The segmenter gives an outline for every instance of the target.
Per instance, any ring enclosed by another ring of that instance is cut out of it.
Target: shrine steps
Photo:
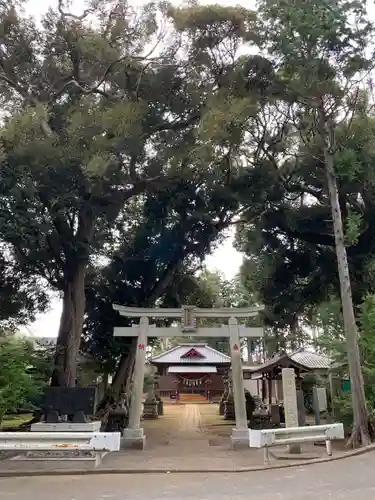
[[[179,403],[182,404],[200,404],[209,403],[209,402],[204,395],[196,394],[189,394],[181,393],[179,399]]]

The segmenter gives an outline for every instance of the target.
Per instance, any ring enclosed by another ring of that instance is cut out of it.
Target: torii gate
[[[231,363],[236,421],[236,426],[232,431],[232,442],[233,446],[249,444],[249,435],[247,423],[240,345],[240,337],[246,337],[259,338],[264,336],[263,328],[251,328],[243,325],[239,325],[237,319],[242,319],[257,316],[264,306],[240,308],[223,308],[203,309],[192,306],[184,306],[180,309],[176,308],[144,308],[130,307],[113,304],[113,309],[118,311],[120,315],[125,317],[140,318],[140,322],[129,327],[114,327],[114,337],[138,337],[137,348],[134,370],[134,379],[132,392],[128,427],[123,431],[124,446],[134,447],[144,449],[145,441],[145,435],[141,426],[142,398],[145,370],[147,337],[172,337],[186,335],[190,337],[230,337]],[[228,324],[214,327],[196,327],[196,318],[209,318],[228,319]],[[180,326],[164,327],[157,327],[153,324],[149,324],[149,318],[170,318],[180,320]]]

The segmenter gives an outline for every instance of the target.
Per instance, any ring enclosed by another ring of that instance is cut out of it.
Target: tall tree
[[[289,105],[288,112],[300,142],[296,147],[304,148],[313,155],[318,149],[319,153],[315,158],[316,168],[325,169],[326,183],[329,195],[339,278],[351,382],[354,423],[350,442],[353,446],[359,443],[366,444],[370,442],[370,426],[365,397],[358,342],[358,332],[355,318],[342,219],[342,201],[339,197],[335,164],[335,154],[340,146],[337,133],[339,120],[353,112],[353,105],[360,91],[360,82],[370,65],[365,52],[370,40],[373,29],[366,16],[366,7],[359,2],[342,0],[337,2],[308,0],[303,2],[264,0],[260,5],[261,29],[265,47],[278,66],[278,76],[285,89],[285,100]],[[298,167],[298,162],[284,162],[282,176],[291,176]],[[348,119],[348,130],[351,123]]]
[[[115,373],[110,396],[116,398],[131,369],[134,352],[132,348],[132,339],[127,338],[119,340],[113,337],[113,327],[129,324],[129,320],[119,317],[112,307],[113,303],[135,306],[152,306],[156,303],[168,307],[178,307],[187,301],[196,288],[192,273],[199,268],[204,257],[230,221],[238,203],[233,195],[221,196],[222,184],[203,186],[197,192],[194,183],[180,182],[167,191],[147,196],[137,215],[132,226],[123,228],[120,234],[121,244],[112,257],[110,264],[102,269],[98,276],[98,268],[93,270],[92,279],[87,282],[87,316],[85,324],[85,348],[101,362],[104,370],[108,373]]]
[[[70,386],[75,384],[76,360],[80,343],[85,307],[84,286],[89,262],[112,239],[115,222],[120,215],[132,212],[133,197],[141,193],[165,189],[170,179],[181,177],[195,178],[198,184],[212,173],[229,171],[226,151],[215,150],[196,135],[205,104],[218,90],[218,80],[239,43],[248,36],[250,15],[245,9],[219,8],[219,18],[210,7],[191,11],[168,9],[162,4],[151,3],[135,11],[123,0],[103,2],[89,1],[81,16],[67,12],[63,0],[59,0],[57,9],[50,9],[40,25],[34,20],[23,16],[17,2],[10,2],[0,10],[0,100],[7,117],[1,131],[0,214],[1,239],[12,245],[14,256],[26,272],[44,277],[62,295],[63,309],[58,336],[53,384]],[[224,60],[220,51],[225,45],[229,49]],[[194,22],[201,19],[199,27]]]

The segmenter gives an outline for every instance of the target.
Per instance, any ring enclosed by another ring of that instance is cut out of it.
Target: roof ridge
[[[153,357],[151,357],[151,361],[158,358],[162,356],[164,356],[169,353],[172,352],[180,347],[180,345],[176,346],[175,346]]]
[[[212,347],[207,344],[206,343],[206,347],[212,351],[219,353],[223,356],[227,357],[228,359],[232,359],[228,355],[220,351],[219,350]]]
[[[220,363],[230,363],[231,358],[226,354],[210,346],[206,343],[196,344],[198,343],[187,343],[183,344],[180,344],[169,349],[168,350],[153,357],[149,360],[152,362],[159,363],[157,362],[163,363],[168,362],[164,359],[179,356],[179,363],[183,362],[182,361],[182,355],[187,353],[189,350],[196,349],[200,354],[207,353],[203,357],[208,359],[213,356],[213,359],[221,359]],[[205,360],[206,363],[211,361]]]

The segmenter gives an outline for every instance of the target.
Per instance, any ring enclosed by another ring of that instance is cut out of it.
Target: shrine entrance
[[[228,337],[230,341],[230,353],[232,381],[236,423],[232,431],[231,439],[233,447],[240,445],[249,446],[249,437],[244,392],[242,365],[240,349],[240,338],[259,338],[263,336],[263,328],[251,328],[238,323],[238,319],[245,319],[256,316],[264,307],[201,309],[190,306],[185,306],[181,309],[145,308],[136,308],[117,305],[112,306],[120,315],[125,317],[140,318],[139,324],[135,324],[130,327],[114,327],[114,337],[137,337],[137,348],[135,361],[128,427],[123,431],[123,446],[133,447],[144,449],[146,437],[141,426],[142,398],[145,370],[147,339],[149,337],[206,337]],[[197,327],[196,318],[206,318],[227,319],[229,323],[214,327]],[[166,327],[157,327],[149,322],[149,318],[170,318],[180,323],[176,326]]]

